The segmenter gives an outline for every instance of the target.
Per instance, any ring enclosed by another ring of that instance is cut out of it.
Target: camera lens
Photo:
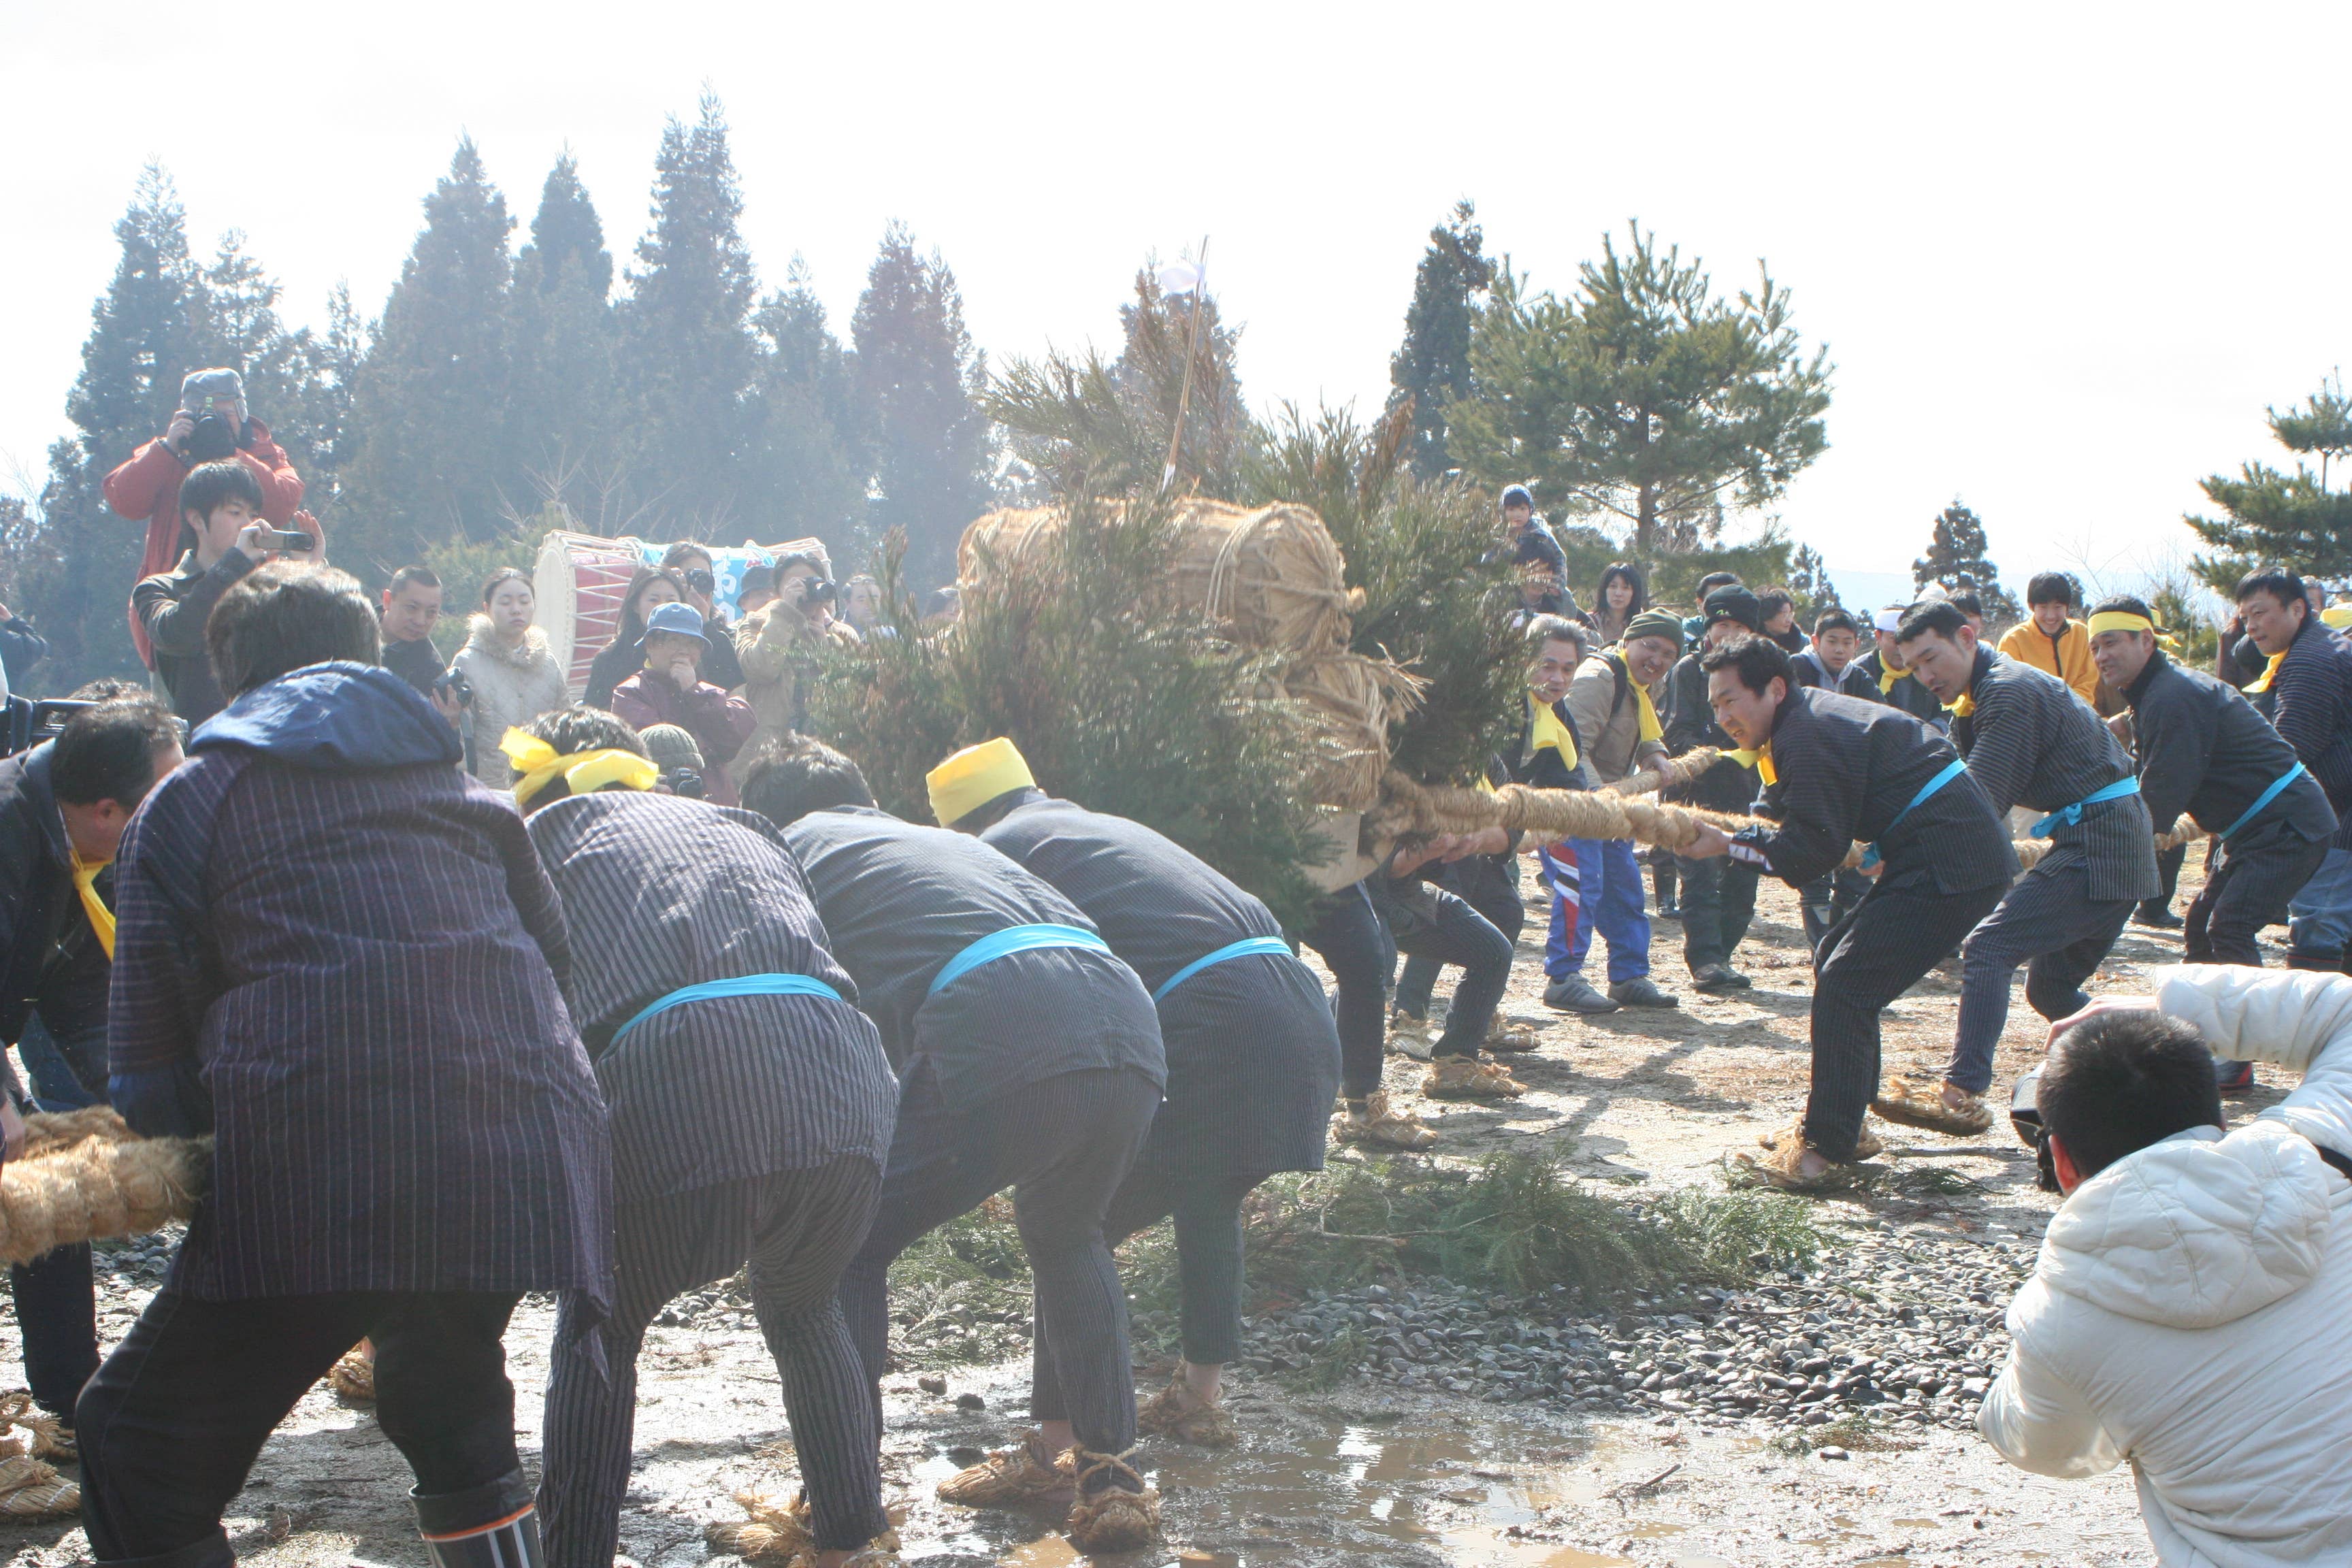
[[[708,595],[715,591],[716,580],[712,571],[701,569],[691,569],[686,573],[686,580],[690,589],[698,593]]]

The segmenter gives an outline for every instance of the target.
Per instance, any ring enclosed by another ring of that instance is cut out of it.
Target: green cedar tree
[[[903,527],[908,542],[905,571],[916,587],[928,587],[954,578],[957,544],[965,527],[989,505],[992,488],[994,435],[977,401],[986,380],[985,362],[970,339],[954,276],[938,254],[920,256],[906,226],[894,222],[887,228],[852,320],[859,433],[874,462],[872,513],[876,532]]]
[[[1454,466],[1447,446],[1446,408],[1471,387],[1470,349],[1481,303],[1494,279],[1494,265],[1483,253],[1484,237],[1471,200],[1458,201],[1449,219],[1430,230],[1428,247],[1417,268],[1402,342],[1391,358],[1391,411],[1410,403],[1413,409],[1411,467],[1424,479],[1436,477]]]
[[[1927,551],[1913,565],[1915,588],[1923,589],[1935,583],[1953,593],[1976,592],[1989,625],[1998,627],[2016,623],[2024,614],[2015,596],[2000,584],[1998,567],[1990,560],[1988,534],[1980,519],[1957,498],[1935,521]]]
[[[420,559],[426,547],[449,538],[489,539],[500,532],[508,471],[505,425],[511,379],[506,314],[511,271],[508,237],[513,226],[502,194],[491,184],[474,142],[461,138],[448,170],[423,202],[425,220],[387,300],[356,380],[350,423],[353,450],[343,476],[342,523],[331,545],[341,563],[383,573]]]
[[[816,297],[803,259],[794,257],[785,289],[769,296],[753,320],[762,345],[755,412],[757,436],[750,465],[749,486],[761,521],[760,537],[770,542],[816,535],[836,544],[835,564],[845,571],[864,561],[872,547],[866,510],[868,468],[858,442],[854,368]]]
[[[650,226],[636,247],[631,294],[620,309],[622,383],[629,401],[629,462],[645,496],[676,517],[675,529],[687,536],[710,540],[728,529],[740,503],[744,455],[749,440],[749,398],[757,373],[757,347],[751,319],[758,290],[753,263],[740,230],[743,200],[722,107],[716,95],[705,92],[692,124],[673,118],[665,129],[656,160]]]
[[[533,500],[565,511],[564,525],[613,532],[627,475],[622,446],[624,413],[616,378],[617,325],[610,293],[614,267],[599,217],[567,149],[547,175],[529,240],[517,255],[510,313],[512,383],[505,417],[508,497],[514,507]]]

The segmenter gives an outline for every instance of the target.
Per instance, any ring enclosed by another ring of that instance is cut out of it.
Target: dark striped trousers
[[[1068,1397],[1074,1436],[1091,1452],[1121,1455],[1135,1441],[1135,1408],[1125,1297],[1105,1234],[1105,1214],[1133,1163],[1158,1110],[1161,1091],[1148,1076],[1123,1068],[1094,1068],[1059,1074],[974,1106],[949,1106],[920,1062],[906,1078],[878,1214],[864,1247],[841,1281],[842,1299],[866,1370],[877,1431],[880,1422],[880,1382],[887,1359],[887,1269],[898,1254],[936,1226],[971,1211],[993,1194],[1012,1185],[1017,1225],[1034,1279],[1037,1340],[1051,1339],[1057,1382]]]
[[[1989,913],[2007,890],[2000,883],[1958,893],[1941,893],[1924,871],[1907,870],[1898,884],[1874,886],[1847,920],[1831,931],[1821,945],[1811,1011],[1811,1080],[1804,1123],[1806,1142],[1832,1161],[1849,1162],[1881,1078],[1881,1011],[1919,980]]]
[[[748,1262],[754,1312],[779,1371],[803,1484],[812,1503],[817,1542],[824,1548],[856,1549],[888,1527],[880,1501],[879,1426],[835,1292],[843,1270],[866,1237],[880,1190],[880,1173],[868,1158],[848,1154],[810,1170],[774,1173],[615,1208],[615,1269],[614,1314],[583,1335],[569,1297],[560,1316],[546,1401],[542,1484],[539,1502],[547,1568],[611,1568],[632,1459],[637,1357],[647,1325],[667,1303],[688,1289],[730,1276]]]
[[[1223,1364],[1240,1355],[1240,1303],[1244,1255],[1241,1207],[1244,1200],[1263,1176],[1213,1173],[1177,1174],[1139,1164],[1115,1195],[1103,1221],[1106,1242],[1112,1247],[1172,1215],[1179,1261],[1180,1316],[1184,1360],[1196,1365]],[[1032,1415],[1042,1421],[1070,1418],[1058,1376],[1056,1355],[1041,1313],[1033,1348]]]
[[[2026,999],[2045,1020],[2069,1016],[2089,1002],[2081,988],[2104,960],[2137,902],[2135,899],[2095,900],[2089,895],[2089,864],[2079,859],[2053,869],[2044,865],[2022,875],[1963,945],[1963,979],[1954,1050],[1944,1077],[1961,1089],[1981,1095],[1991,1086],[1997,1047],[2008,1016],[2012,978],[2020,963],[2027,965]]]

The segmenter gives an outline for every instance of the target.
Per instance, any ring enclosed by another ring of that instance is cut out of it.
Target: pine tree
[[[748,399],[754,383],[758,354],[750,319],[758,289],[751,258],[740,232],[742,200],[722,108],[715,95],[705,93],[692,125],[673,118],[665,129],[656,162],[651,226],[635,248],[637,264],[628,275],[634,291],[620,311],[622,383],[630,402],[630,461],[641,491],[680,517],[680,527],[696,537],[713,538],[737,509],[750,431]]]
[[[598,215],[578,175],[576,161],[567,150],[548,174],[528,241],[517,256],[510,314],[512,389],[505,413],[508,502],[514,509],[555,500],[578,514],[592,508],[586,493],[606,494],[621,487],[625,466],[619,445],[624,417],[616,385],[616,318],[609,297],[614,267]]]
[[[1521,279],[1501,271],[1471,343],[1472,392],[1449,407],[1448,449],[1472,478],[1490,486],[1529,481],[1549,512],[1594,511],[1623,524],[1633,553],[1646,561],[1664,551],[1686,551],[1718,538],[1727,506],[1765,506],[1827,447],[1822,418],[1831,398],[1825,349],[1805,357],[1793,325],[1790,297],[1765,272],[1758,289],[1727,300],[1716,296],[1706,272],[1635,226],[1627,253],[1604,237],[1603,258],[1582,267],[1578,291],[1569,299],[1525,294]]]
[[[1459,200],[1449,219],[1430,230],[1429,247],[1418,267],[1402,342],[1391,359],[1391,412],[1410,401],[1413,410],[1411,462],[1415,472],[1427,479],[1454,467],[1447,447],[1447,406],[1471,387],[1470,347],[1483,297],[1494,282],[1494,266],[1483,253],[1483,232],[1475,218],[1473,202]]]
[[[857,442],[855,369],[828,322],[802,258],[794,257],[784,289],[768,297],[754,320],[762,347],[755,414],[757,433],[747,485],[761,521],[761,537],[771,542],[815,535],[835,545],[837,567],[865,561],[875,544],[866,516],[866,468]]]
[[[110,510],[100,491],[104,476],[163,431],[177,404],[182,377],[203,363],[192,327],[191,304],[201,285],[187,246],[184,214],[172,182],[159,165],[144,168],[128,209],[114,229],[121,255],[107,290],[92,309],[92,328],[66,410],[76,432],[49,447],[49,476],[33,516],[13,522],[0,558],[0,579],[12,607],[34,616],[53,649],[42,680],[51,689],[65,689],[101,675],[131,675],[139,669],[124,609],[142,558],[145,520],[126,521]]]
[[[386,303],[355,387],[351,423],[357,445],[346,477],[346,514],[335,549],[343,563],[385,572],[421,558],[425,548],[452,537],[487,539],[499,531],[506,469],[503,424],[510,385],[506,318],[511,264],[507,243],[513,223],[470,138],[461,140],[446,175],[424,202],[425,221]]]
[[[204,270],[191,298],[191,326],[203,363],[236,368],[242,376],[251,414],[268,426],[272,440],[282,447],[306,485],[305,506],[317,512],[333,497],[333,436],[317,428],[320,365],[310,330],[288,328],[276,310],[282,288],[247,250],[245,234],[233,228],[222,237],[215,260]]]
[[[1978,595],[1989,625],[2014,624],[2023,614],[2014,596],[2000,584],[1998,567],[1989,559],[1989,543],[1984,525],[1975,513],[1957,498],[1935,521],[1927,552],[1913,563],[1915,589],[1938,583],[1950,593],[1972,592]]]
[[[954,577],[956,546],[966,525],[986,509],[992,491],[992,434],[975,400],[986,380],[985,363],[966,331],[955,278],[937,253],[920,257],[906,226],[894,221],[886,232],[852,321],[860,434],[874,459],[876,496],[871,507],[877,533],[903,527],[908,540],[907,574],[917,586],[929,586]]]
[[[2194,559],[2191,569],[2218,593],[2230,594],[2240,577],[2258,564],[2280,564],[2320,579],[2339,583],[2352,577],[2352,491],[2329,488],[2332,462],[2352,457],[2352,405],[2338,374],[2331,374],[2304,405],[2285,411],[2265,410],[2273,437],[2298,458],[2293,475],[2255,461],[2243,465],[2238,479],[2215,474],[2200,482],[2209,500],[2226,514],[2219,519],[2192,515],[2184,520],[2217,553]],[[2305,459],[2317,458],[2315,471]]]

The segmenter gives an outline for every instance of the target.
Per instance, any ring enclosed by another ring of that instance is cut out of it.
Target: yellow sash
[[[1763,747],[1753,750],[1737,749],[1722,753],[1742,767],[1752,767],[1757,770],[1763,784],[1769,786],[1777,784],[1777,772],[1772,761],[1770,747],[1769,741]]]
[[[69,850],[73,880],[94,934],[110,962],[114,957],[116,936],[116,917],[94,889],[95,879],[112,862],[84,862],[77,853]]]
[[[1893,685],[1910,673],[1908,669],[1894,667],[1890,661],[1882,658],[1882,668],[1876,682],[1883,696],[1889,693]]]
[[[1565,767],[1572,771],[1579,763],[1579,753],[1572,732],[1549,704],[1538,703],[1531,696],[1528,700],[1531,711],[1529,747],[1530,760],[1534,753],[1549,747],[1556,751]]]
[[[2248,694],[2257,694],[2266,692],[2270,688],[2287,653],[2284,651],[2269,656],[2267,664],[2263,671],[2244,688],[2243,691]]]
[[[1646,687],[1636,681],[1633,684],[1638,710],[1638,739],[1643,742],[1660,741],[1663,737],[1663,726]]]

